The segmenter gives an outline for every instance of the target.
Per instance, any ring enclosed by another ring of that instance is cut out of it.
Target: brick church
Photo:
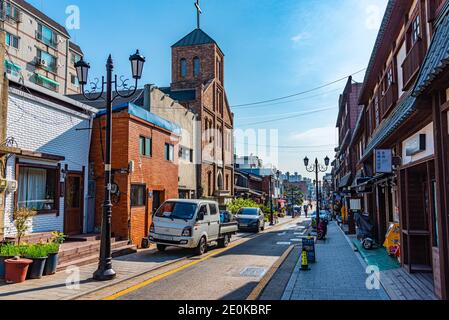
[[[197,197],[215,199],[223,204],[234,195],[233,140],[233,116],[227,98],[224,86],[224,54],[216,42],[200,28],[198,18],[198,27],[172,46],[172,82],[170,87],[161,89],[172,98],[194,112],[197,116],[197,122],[201,121],[201,143],[196,143],[202,147],[195,151],[200,154],[197,166],[197,182],[198,186]]]

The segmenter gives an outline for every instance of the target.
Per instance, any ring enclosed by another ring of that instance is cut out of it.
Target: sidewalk
[[[117,276],[114,280],[107,282],[97,282],[92,279],[92,275],[97,267],[97,263],[90,264],[76,268],[76,272],[59,272],[54,275],[35,280],[28,280],[24,283],[8,285],[2,280],[0,280],[0,300],[69,300],[89,293],[147,273],[160,268],[191,257],[191,251],[174,249],[161,254],[154,249],[145,249],[136,253],[116,258],[113,259],[113,268],[116,272]],[[293,221],[292,217],[279,218],[279,223],[274,226],[266,225],[266,230],[288,223]],[[79,278],[79,288],[66,286],[66,282],[70,285],[72,280]],[[236,237],[233,242],[246,237],[255,235],[250,233]]]
[[[366,281],[370,275],[366,273],[364,267],[346,239],[343,233],[335,222],[330,222],[328,230],[328,235],[326,241],[319,241],[316,245],[316,252],[317,262],[310,265],[311,271],[300,271],[301,260],[299,258],[282,296],[282,300],[389,300],[388,296],[381,286],[379,290],[369,290],[366,286]]]

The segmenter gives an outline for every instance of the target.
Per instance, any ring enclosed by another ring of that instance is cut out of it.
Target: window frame
[[[201,59],[198,57],[194,57],[193,60],[193,74],[194,78],[198,78],[201,74]]]
[[[6,31],[5,32],[5,44],[10,47],[17,49],[19,49],[20,43],[20,38],[17,36],[10,33]],[[17,45],[16,47],[14,44],[15,42]],[[9,38],[9,42],[8,44],[8,40]]]
[[[131,183],[130,190],[130,207],[133,208],[139,208],[146,207],[148,202],[147,191],[146,184]],[[139,199],[144,203],[138,202],[137,204],[133,202],[134,198],[134,194],[135,190],[132,190],[135,188],[141,188],[143,191],[143,195],[142,193],[143,199]]]
[[[23,170],[25,168],[43,169],[48,171],[49,170],[55,171],[55,175],[54,182],[55,183],[54,190],[54,209],[46,209],[36,210],[37,215],[45,215],[54,214],[59,216],[60,209],[60,205],[59,200],[61,197],[60,172],[60,166],[55,166],[25,163],[16,162],[15,175],[18,184],[18,188],[20,188],[19,181],[20,183],[20,174]],[[17,191],[14,196],[14,208],[19,209],[19,194]]]
[[[180,61],[180,77],[182,78],[186,78],[187,76],[187,60],[185,58],[181,58]]]
[[[165,160],[170,162],[174,162],[175,158],[174,153],[175,149],[173,148],[175,147],[174,145],[169,143],[165,143],[164,150],[164,158]]]
[[[54,74],[57,74],[58,64],[58,58],[47,52],[38,48],[37,51],[37,57],[39,60],[39,66],[45,70]],[[46,60],[42,58],[42,54],[47,55],[51,58],[53,58],[54,66],[54,68],[51,68],[50,64],[46,66],[44,66],[40,64],[40,60]]]
[[[139,136],[139,156],[151,158],[152,156],[152,149],[153,145],[152,142],[152,138],[150,137],[145,136],[141,135],[142,136]],[[149,143],[149,153],[147,153],[147,150],[146,150],[148,146],[147,143]],[[142,142],[144,143],[142,146]]]

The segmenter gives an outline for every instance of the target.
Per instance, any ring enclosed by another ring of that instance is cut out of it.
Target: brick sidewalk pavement
[[[388,300],[389,298],[381,286],[379,290],[368,290],[366,287],[366,281],[369,275],[365,273],[365,269],[336,223],[330,222],[328,230],[328,234],[326,242],[319,241],[316,245],[316,250],[317,262],[310,265],[311,271],[300,271],[300,260],[298,261],[287,285],[281,300]]]

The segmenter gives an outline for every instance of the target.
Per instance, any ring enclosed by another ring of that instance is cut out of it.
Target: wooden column
[[[448,126],[446,114],[447,110],[441,110],[442,100],[439,93],[433,95],[432,104],[434,123],[435,159],[435,173],[437,185],[437,205],[438,219],[437,223],[439,248],[433,248],[434,272],[435,293],[442,299],[449,299],[449,284],[448,239],[448,211],[449,207],[448,203],[449,181],[449,167],[447,155],[448,149]]]

